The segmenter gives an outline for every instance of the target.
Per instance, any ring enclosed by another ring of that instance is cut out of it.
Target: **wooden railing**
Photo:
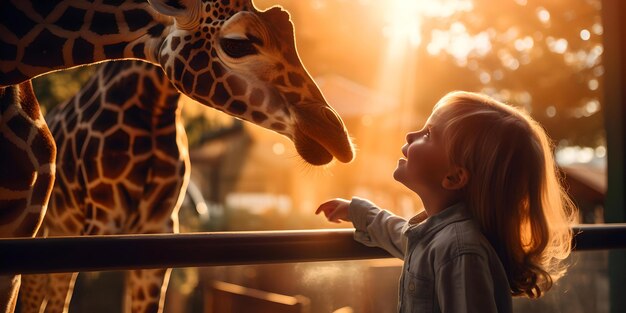
[[[0,239],[0,275],[21,273],[22,274],[160,268],[193,267],[253,264],[349,260],[392,257],[382,249],[364,246],[353,239],[354,229],[326,229],[319,230],[230,232],[169,234],[36,238]],[[576,235],[573,241],[575,250],[626,249],[626,224],[578,225],[572,229]]]

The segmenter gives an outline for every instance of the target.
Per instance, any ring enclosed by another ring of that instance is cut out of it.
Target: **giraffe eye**
[[[249,55],[253,55],[258,53],[254,40],[246,39],[220,38],[220,45],[223,51],[229,56],[233,58],[241,58]]]

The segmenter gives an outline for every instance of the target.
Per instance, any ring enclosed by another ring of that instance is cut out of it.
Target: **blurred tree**
[[[417,84],[418,94],[431,94],[434,102],[439,94],[432,95],[432,86],[440,86],[440,94],[452,89],[480,90],[508,102],[525,107],[539,121],[544,125],[555,140],[566,140],[566,144],[594,146],[605,143],[601,107],[601,79],[604,71],[601,63],[602,43],[602,28],[600,18],[600,2],[593,0],[565,1],[528,1],[524,0],[488,1],[474,1],[473,11],[459,12],[452,18],[433,18],[423,25],[423,34],[426,43],[421,45],[418,52],[421,60],[418,70],[429,73],[427,86],[424,81]],[[488,40],[484,44],[489,48],[487,53],[479,53],[478,49],[470,50],[465,60],[460,60],[449,50],[445,50],[444,57],[429,55],[429,44],[437,40],[436,36],[452,32],[460,28],[469,38],[482,36]],[[433,81],[444,82],[434,85]]]
[[[415,98],[411,100],[418,115],[427,116],[435,102],[448,91],[459,89],[485,92],[502,100],[525,108],[544,125],[553,139],[566,145],[595,146],[605,144],[602,113],[602,22],[600,18],[600,0],[504,0],[500,1],[480,0],[441,0],[427,2],[416,0],[400,3],[414,13],[418,32],[421,36],[421,44],[410,48],[409,54],[416,58],[415,68],[405,68],[417,72],[416,81],[411,87]],[[299,49],[304,63],[314,76],[330,73],[338,74],[370,87],[380,81],[380,64],[389,45],[389,35],[384,32],[391,21],[384,14],[395,1],[372,1],[320,0],[303,2],[290,0],[281,0],[281,4],[289,10],[295,23]],[[436,7],[453,7],[456,2],[457,9],[436,11]],[[259,0],[261,7],[277,2]]]
[[[32,81],[34,90],[42,108],[42,112],[45,116],[46,112],[70,98],[77,93],[96,70],[98,65],[77,67],[73,69],[60,71],[37,77]]]

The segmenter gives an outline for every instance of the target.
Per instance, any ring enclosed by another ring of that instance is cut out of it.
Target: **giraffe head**
[[[173,17],[176,22],[157,51],[156,58],[177,88],[197,101],[287,136],[293,141],[300,156],[310,164],[321,165],[331,162],[333,157],[342,162],[350,162],[354,156],[354,150],[344,124],[333,108],[328,103],[302,64],[296,49],[293,26],[289,13],[277,6],[264,11],[258,11],[249,0],[223,0],[219,1],[195,0],[150,0],[151,5],[160,13]]]

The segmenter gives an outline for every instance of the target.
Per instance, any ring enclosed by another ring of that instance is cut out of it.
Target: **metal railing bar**
[[[365,246],[353,240],[354,229],[324,229],[317,230],[230,232],[167,234],[101,236],[0,239],[0,275],[120,270],[159,268],[219,266],[234,265],[303,262],[354,260],[392,257],[382,249]],[[575,250],[626,249],[626,224],[604,224],[600,225],[580,225],[572,228],[576,236],[573,243]]]

